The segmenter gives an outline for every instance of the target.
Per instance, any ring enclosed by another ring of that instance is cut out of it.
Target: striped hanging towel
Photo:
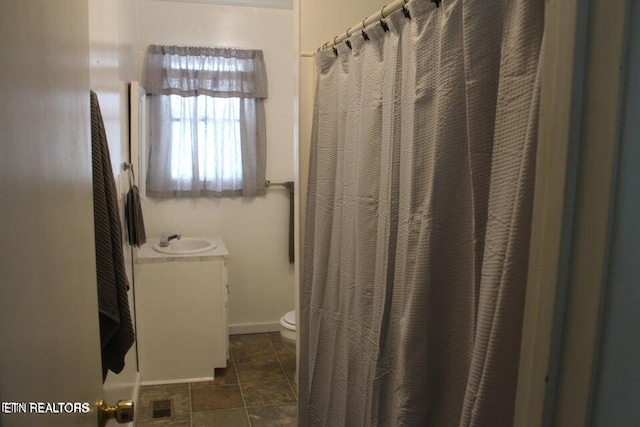
[[[91,119],[93,182],[94,216],[96,263],[103,376],[103,382],[106,378],[107,370],[118,373],[124,368],[126,354],[135,340],[127,293],[129,288],[124,262],[121,227],[116,194],[116,188],[112,170],[106,134],[97,95],[91,90]]]

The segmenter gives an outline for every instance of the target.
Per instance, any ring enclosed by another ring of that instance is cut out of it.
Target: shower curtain
[[[412,0],[406,5],[410,18],[398,10],[385,20],[388,30],[378,23],[366,29],[367,41],[360,31],[350,37],[351,48],[345,43],[319,53],[308,196],[304,270],[301,298],[301,349],[299,371],[299,425],[306,427],[325,426],[367,427],[512,426],[527,270],[535,162],[544,2],[525,0],[447,0],[438,8],[427,0]]]

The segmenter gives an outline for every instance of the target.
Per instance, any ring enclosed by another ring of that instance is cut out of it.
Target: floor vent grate
[[[171,399],[165,400],[157,400],[152,402],[152,418],[156,419],[157,418],[167,418],[171,417]]]

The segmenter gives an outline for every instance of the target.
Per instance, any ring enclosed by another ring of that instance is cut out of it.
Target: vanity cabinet
[[[156,253],[152,248],[157,241],[151,241],[139,250],[135,270],[135,294],[137,335],[140,374],[142,383],[163,383],[213,379],[215,368],[226,367],[228,356],[228,294],[227,265],[228,253],[221,239],[216,239],[217,247],[209,253],[186,256],[169,256]]]

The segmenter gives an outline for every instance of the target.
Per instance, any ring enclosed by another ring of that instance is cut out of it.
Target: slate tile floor
[[[297,423],[297,389],[294,378],[296,363],[294,350],[287,347],[282,343],[279,332],[259,334],[237,335],[230,337],[231,354],[227,369],[216,370],[214,381],[148,386],[141,387],[138,405],[136,412],[136,427],[257,427],[278,426],[295,427]],[[171,417],[153,418],[153,402],[170,400]]]

